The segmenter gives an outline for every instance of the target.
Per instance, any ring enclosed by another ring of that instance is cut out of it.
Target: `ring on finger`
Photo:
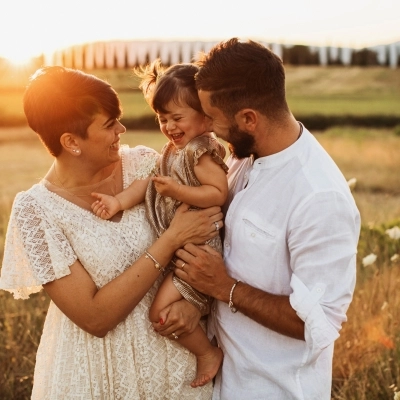
[[[173,332],[172,335],[175,340],[178,339],[179,336],[174,333],[176,332]]]
[[[186,265],[186,261],[185,263],[184,261],[180,268],[184,271],[184,266]]]
[[[220,228],[219,224],[216,220],[216,222],[214,222],[214,224],[217,232]]]

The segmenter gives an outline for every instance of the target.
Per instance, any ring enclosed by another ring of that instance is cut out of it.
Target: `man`
[[[338,336],[354,291],[356,271],[356,255],[360,226],[359,213],[345,179],[333,161],[313,136],[290,112],[285,97],[285,74],[281,60],[267,48],[253,41],[241,42],[235,38],[217,45],[199,61],[200,69],[196,80],[202,107],[212,121],[214,133],[229,143],[234,156],[229,159],[231,202],[225,218],[224,260],[209,247],[186,246],[178,252],[176,274],[200,291],[216,298],[209,328],[224,352],[223,366],[215,382],[214,399],[290,399],[317,400],[330,399],[334,342]]]

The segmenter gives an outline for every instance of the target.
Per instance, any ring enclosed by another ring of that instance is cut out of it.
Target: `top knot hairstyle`
[[[272,119],[283,113],[289,112],[285,96],[285,73],[282,60],[270,50],[259,43],[250,40],[243,42],[236,38],[215,45],[207,54],[203,53],[195,64],[200,68],[195,78],[197,89],[211,92],[210,98],[212,106],[220,108],[227,116],[232,117],[240,110],[246,108],[253,108]]]
[[[167,68],[162,66],[160,58],[147,66],[135,69],[134,72],[141,80],[139,87],[142,91],[146,100],[155,113],[168,113],[167,106],[171,101],[178,105],[185,104],[199,112],[203,113],[200,101],[198,95],[194,78],[199,69],[196,65],[188,63],[177,64]]]
[[[87,128],[92,122],[96,114],[104,112],[112,118],[119,119],[122,114],[122,107],[117,94],[110,84],[94,76],[81,71],[57,66],[40,68],[32,76],[24,94],[23,101],[24,110],[29,125],[39,136],[52,155],[57,157],[61,152],[62,148],[60,142],[61,135],[66,132],[73,133],[83,138],[87,138]]]

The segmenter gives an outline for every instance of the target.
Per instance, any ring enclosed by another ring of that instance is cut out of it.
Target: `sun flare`
[[[11,55],[6,56],[6,59],[12,66],[17,67],[23,67],[30,64],[33,58],[33,56],[25,56],[21,54],[21,55]]]
[[[4,58],[8,63],[15,67],[22,67],[26,66],[30,64],[34,58],[38,56],[37,52],[34,52],[33,50],[26,47],[18,46],[17,45],[13,46],[9,45],[6,49],[4,49],[0,57]]]

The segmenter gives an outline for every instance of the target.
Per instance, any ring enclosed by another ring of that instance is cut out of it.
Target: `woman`
[[[13,292],[16,298],[26,298],[43,287],[51,299],[37,356],[32,395],[33,399],[204,399],[211,398],[211,384],[193,389],[189,386],[195,375],[196,361],[194,356],[173,341],[154,332],[148,317],[148,310],[162,277],[163,267],[167,265],[176,250],[189,242],[202,243],[218,234],[214,222],[222,226],[222,216],[219,207],[193,212],[184,205],[179,209],[168,230],[157,239],[146,220],[143,203],[118,214],[111,220],[102,220],[91,211],[92,191],[115,195],[137,178],[145,185],[158,157],[156,152],[143,146],[132,149],[120,147],[120,135],[126,131],[119,121],[121,110],[118,96],[109,84],[91,75],[60,67],[48,67],[39,70],[32,78],[24,96],[24,110],[30,125],[55,159],[44,179],[27,191],[17,194],[12,210],[7,233],[0,288]],[[172,310],[165,323],[170,339],[189,331]]]

